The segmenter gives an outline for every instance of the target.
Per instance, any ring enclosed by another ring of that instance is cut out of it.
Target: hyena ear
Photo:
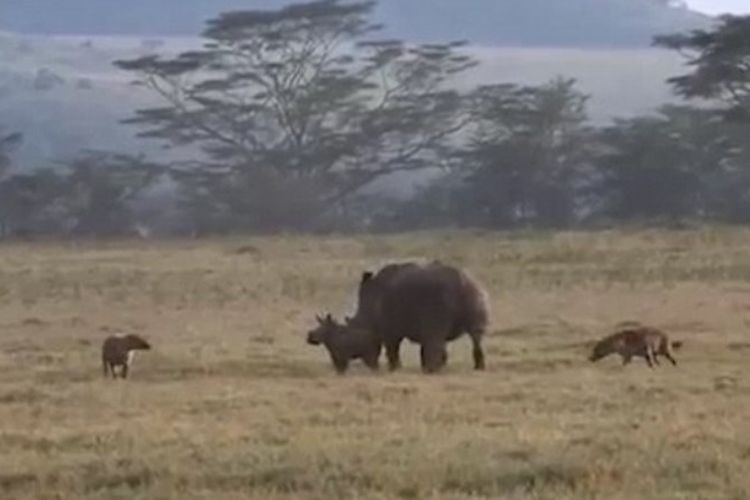
[[[325,321],[323,317],[317,314],[316,315],[315,317],[317,322],[322,325],[326,322]]]
[[[371,271],[364,271],[361,278],[361,284],[363,284],[372,279],[374,275]]]
[[[325,322],[328,324],[332,324],[335,322],[331,314],[329,313],[328,313],[325,318]]]

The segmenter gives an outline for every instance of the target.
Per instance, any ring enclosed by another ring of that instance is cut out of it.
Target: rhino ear
[[[364,271],[361,278],[361,284],[365,283],[373,278],[374,274],[370,271]]]

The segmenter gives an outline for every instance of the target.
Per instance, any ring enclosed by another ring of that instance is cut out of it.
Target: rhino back
[[[384,267],[368,280],[360,284],[358,309],[354,321],[378,331],[382,338],[407,336],[415,340],[422,335],[421,331],[438,332],[448,332],[445,340],[452,340],[465,332],[482,333],[488,324],[487,296],[483,289],[468,273],[455,267],[435,261],[424,266],[411,262],[391,264]]]
[[[387,265],[381,269],[370,279],[360,284],[358,292],[358,301],[357,310],[354,316],[354,322],[359,325],[371,328],[377,329],[382,326],[383,310],[382,310],[385,297],[391,294],[393,285],[399,275],[403,273],[419,268],[418,264],[411,262],[397,263]]]
[[[462,301],[459,276],[453,268],[427,266],[416,268],[404,269],[395,276],[383,297],[381,314],[384,328],[382,333],[387,336],[406,336],[416,341],[424,340],[425,336],[444,335],[448,341],[461,333],[457,329],[461,317]]]
[[[474,333],[483,333],[486,329],[490,319],[489,298],[487,293],[478,281],[465,271],[459,271],[459,279],[460,281],[458,294],[461,299],[459,325],[462,330]]]

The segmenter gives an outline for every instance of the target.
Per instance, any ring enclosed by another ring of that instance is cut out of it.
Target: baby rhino
[[[307,344],[316,345],[323,344],[328,351],[335,369],[340,375],[346,371],[351,360],[360,359],[372,370],[379,370],[379,358],[381,350],[381,344],[377,337],[367,330],[353,326],[349,324],[345,325],[340,324],[329,314],[324,318],[316,316],[318,326],[307,334]]]
[[[122,378],[126,378],[136,350],[149,350],[151,347],[149,343],[139,336],[134,334],[118,334],[107,337],[104,342],[102,348],[102,360],[104,375],[106,378],[110,373],[113,378],[117,378],[116,368],[120,367],[120,374]]]
[[[659,364],[658,359],[659,355],[666,357],[673,365],[678,365],[672,354],[672,350],[680,348],[683,342],[670,342],[666,334],[658,329],[645,326],[631,326],[623,329],[601,340],[594,346],[593,351],[588,360],[594,362],[613,353],[618,353],[623,361],[623,365],[628,364],[633,356],[644,357],[649,366],[653,368],[654,364]]]

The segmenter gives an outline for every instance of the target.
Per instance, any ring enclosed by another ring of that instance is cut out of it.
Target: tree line
[[[654,45],[679,51],[687,58],[688,72],[668,80],[682,104],[665,106],[650,114],[595,127],[587,116],[588,99],[573,79],[559,77],[540,85],[486,84],[459,91],[452,80],[478,64],[459,42],[415,45],[376,37],[380,27],[371,21],[374,1],[319,0],[274,10],[226,12],[207,22],[204,47],[171,57],[151,55],[114,63],[160,99],[160,106],[138,110],[125,122],[145,138],[156,139],[173,152],[171,161],[91,150],[63,165],[32,170],[13,168],[12,153],[23,137],[0,129],[0,235],[39,234],[120,235],[154,226],[174,233],[213,234],[217,233],[372,229],[391,230],[454,226],[498,228],[537,227],[591,227],[629,222],[675,225],[691,221],[749,222],[750,216],[750,44],[750,17],[724,16],[712,30],[656,37]],[[371,188],[375,182],[401,182],[423,179],[413,196],[401,201]]]

